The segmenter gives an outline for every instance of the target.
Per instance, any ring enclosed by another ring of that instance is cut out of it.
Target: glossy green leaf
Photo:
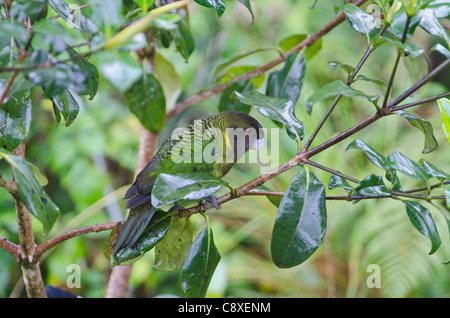
[[[346,19],[355,30],[366,37],[367,41],[369,42],[371,37],[377,33],[376,25],[377,25],[375,18],[371,15],[368,12],[364,11],[354,4],[349,3],[342,6],[342,8],[346,16]]]
[[[446,47],[439,43],[436,43],[430,50],[430,52],[436,51],[440,53],[447,58],[450,58],[450,50],[446,48]]]
[[[353,187],[351,187],[347,180],[339,176],[332,174],[329,181],[328,187],[330,190],[338,188],[342,188],[348,193],[350,193],[353,189]]]
[[[423,29],[430,34],[442,38],[446,43],[450,43],[450,39],[446,31],[438,19],[435,14],[435,10],[426,8],[420,11],[420,17],[421,17],[419,25]],[[446,5],[450,6],[450,4]]]
[[[450,175],[447,173],[436,167],[430,163],[424,160],[425,159],[420,159],[419,161],[420,165],[424,168],[427,174],[428,179],[435,178],[449,179],[450,181]]]
[[[129,52],[123,51],[100,51],[95,54],[96,65],[98,65],[98,69],[101,75],[120,91],[123,92],[127,91],[133,84],[141,78],[143,73],[142,66],[132,58]]]
[[[111,266],[121,265],[125,265],[135,261],[141,256],[152,249],[160,242],[161,242],[168,230],[171,222],[171,218],[165,211],[156,211],[144,232],[133,247],[126,247],[122,249],[111,259],[112,245],[105,245],[110,247],[104,250],[105,254],[110,261]],[[109,242],[114,242],[115,237],[110,237]]]
[[[190,220],[185,218],[172,218],[171,221],[170,226],[163,239],[163,240],[158,243],[155,248],[155,260],[153,269],[159,271],[172,271],[180,267],[184,263],[186,255],[192,242],[192,226]]]
[[[326,225],[325,187],[322,183],[315,175],[305,170],[293,178],[281,201],[275,222],[272,235],[271,246],[272,259],[277,267],[288,268],[301,264],[311,256],[321,244],[325,235]]]
[[[97,92],[99,80],[98,70],[95,66],[84,58],[79,55],[76,51],[71,48],[68,48],[67,51],[71,60],[73,64],[72,70],[72,74],[75,73],[78,75],[79,79],[76,83],[72,81],[69,85],[68,88],[77,93],[81,95],[89,95],[89,99],[93,99]],[[73,74],[71,78],[76,78]]]
[[[77,116],[79,112],[79,106],[77,102],[73,97],[71,93],[66,89],[61,93],[57,95],[51,96],[50,99],[52,102],[56,120],[57,122],[56,126],[60,123],[61,113],[64,118],[66,127],[70,126],[73,122]]]
[[[235,95],[235,91],[240,93],[244,93],[246,91],[253,90],[254,86],[250,80],[243,80],[245,81],[240,81],[232,84],[228,87],[225,90],[222,94],[219,102],[218,107],[219,112],[228,111],[232,110],[233,111],[239,111],[248,115],[251,109],[251,106],[245,104],[239,101]]]
[[[410,56],[414,59],[423,54],[424,53],[424,49],[420,46],[416,44],[408,43],[409,42],[402,43],[401,41],[392,39],[384,36],[377,36],[373,41],[376,46],[391,44],[397,47],[398,49],[403,50],[404,55],[406,56]]]
[[[398,7],[392,4],[390,12],[393,8],[396,13],[390,15],[392,16],[390,25],[390,29],[394,35],[398,40],[401,40],[406,26],[407,16],[405,10],[395,10]],[[421,19],[420,15],[417,14],[412,17],[408,27],[406,39],[409,39],[413,34],[419,23]]]
[[[254,15],[252,9],[250,0],[239,0],[239,2],[240,2],[247,8],[251,15],[252,19],[252,25],[254,21]]]
[[[220,0],[195,0],[195,2],[201,5],[206,7],[215,9],[217,11],[219,18],[223,14],[226,8],[226,6],[224,2]]]
[[[11,15],[14,19],[14,20],[22,22],[26,17],[30,17],[30,18],[33,23],[38,20],[46,18],[47,14],[47,0],[16,0],[12,2],[10,11]]]
[[[32,116],[32,107],[30,95],[30,90],[24,90],[26,91],[19,92],[10,97],[8,101],[4,103],[0,110],[0,145],[1,147],[10,151],[14,150],[22,141],[27,135],[31,124]]]
[[[291,100],[295,104],[298,100],[306,73],[306,68],[305,55],[301,53],[292,53],[287,56],[282,70],[272,72],[269,76],[266,91],[266,95],[279,98],[286,98]]]
[[[28,78],[36,85],[41,85],[45,92],[47,97],[60,94],[66,89],[72,80],[70,66],[66,64],[59,64],[51,68],[37,69],[32,71],[28,73]]]
[[[394,169],[406,175],[419,181],[428,188],[430,188],[428,181],[427,173],[424,168],[417,163],[418,162],[413,161],[405,156],[399,152],[392,152],[387,158],[386,162],[386,166]]]
[[[429,253],[431,255],[438,249],[441,244],[441,239],[440,237],[434,221],[429,210],[424,207],[416,202],[407,200],[403,200],[406,210],[408,216],[410,220],[414,226],[419,232],[430,240],[432,245],[431,249]]]
[[[438,143],[435,137],[433,132],[433,128],[430,122],[424,119],[419,118],[412,115],[406,112],[402,111],[398,111],[395,113],[407,119],[410,124],[419,129],[423,133],[425,138],[423,151],[421,152],[424,154],[430,153],[438,147]]]
[[[207,173],[191,173],[169,174],[162,173],[158,175],[152,190],[152,203],[156,208],[160,208],[164,205],[173,203],[182,200],[200,200],[211,196],[226,184],[225,182]]]
[[[356,195],[371,196],[390,195],[390,193],[383,181],[383,178],[374,174],[370,174],[370,175],[363,179],[358,185],[355,189],[355,193]]]
[[[379,96],[366,95],[366,94],[358,90],[354,89],[347,85],[343,81],[337,80],[328,84],[321,88],[316,91],[308,98],[306,103],[307,111],[310,114],[312,110],[312,106],[319,101],[333,96],[342,95],[347,97],[364,98],[373,103],[376,103],[379,97]]]
[[[242,94],[236,92],[236,95],[241,102],[248,105],[254,105],[260,113],[266,117],[281,123],[285,125],[287,132],[291,139],[297,140],[298,144],[304,136],[304,124],[296,118],[294,111],[294,103],[288,99],[276,98],[264,95],[258,92],[254,91]]]
[[[214,272],[219,262],[221,257],[214,243],[212,229],[204,228],[200,234],[196,238],[192,244],[186,256],[183,267],[182,276],[182,286],[186,297],[191,298],[201,298],[205,297],[209,285]]]
[[[160,131],[164,123],[165,117],[166,104],[163,89],[153,74],[146,73],[143,78],[136,82],[131,89],[126,92],[125,95],[129,108],[136,116],[145,128],[152,132],[156,132]]]
[[[446,184],[445,186],[444,184],[444,192],[446,203],[446,207],[449,211],[450,209],[450,184]]]
[[[99,30],[97,26],[81,12],[74,13],[71,8],[67,4],[67,3],[62,0],[48,0],[49,5],[53,8],[60,17],[71,27],[81,30],[87,34],[95,34],[99,32]]]
[[[382,169],[386,169],[386,158],[368,145],[363,141],[359,139],[357,139],[353,141],[347,146],[346,151],[350,149],[357,149],[361,150],[365,153],[367,157],[373,164]]]
[[[450,100],[446,98],[442,98],[438,100],[437,101],[441,114],[441,118],[442,126],[443,130],[448,142],[449,142],[450,145]]]
[[[0,157],[6,160],[13,169],[14,177],[16,182],[19,195],[21,201],[31,213],[34,216],[42,223],[45,233],[49,232],[59,215],[59,209],[49,197],[36,178],[35,170],[31,169],[26,160],[21,157],[13,155],[6,151],[7,150],[0,149]]]
[[[195,44],[194,39],[191,32],[189,24],[183,19],[177,23],[177,27],[174,33],[174,40],[176,44],[177,48],[179,52],[185,60],[187,62],[190,56],[195,48]]]
[[[342,63],[337,61],[330,61],[329,63],[330,71],[332,72],[338,68],[340,68],[346,72],[348,77],[355,71],[355,68],[347,64]]]
[[[368,77],[361,74],[360,74],[356,76],[354,80],[356,81],[360,80],[368,82],[371,82],[377,85],[384,91],[387,89],[388,84],[385,82],[379,79],[373,79]]]

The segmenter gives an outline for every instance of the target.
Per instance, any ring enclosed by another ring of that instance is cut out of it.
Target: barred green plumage
[[[150,220],[155,210],[150,201],[152,189],[157,177],[161,173],[206,172],[220,178],[227,174],[238,159],[251,148],[257,148],[264,139],[264,134],[258,121],[252,117],[243,113],[234,111],[226,111],[195,122],[187,127],[174,131],[171,137],[164,142],[147,165],[138,175],[135,181],[126,193],[127,207],[131,211],[114,245],[114,253],[125,247],[130,247],[136,242]]]

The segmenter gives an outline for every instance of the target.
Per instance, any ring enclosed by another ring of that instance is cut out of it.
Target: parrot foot
[[[213,196],[208,197],[205,202],[211,203],[217,210],[221,209],[221,205],[217,203],[216,198],[216,197],[212,195]]]
[[[182,209],[184,208],[177,202],[175,202],[173,206],[168,210],[168,212],[172,212],[174,211],[178,212],[181,208]]]

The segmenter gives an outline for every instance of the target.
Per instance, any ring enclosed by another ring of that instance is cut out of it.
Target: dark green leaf
[[[194,1],[201,5],[210,8],[214,8],[217,12],[219,17],[223,14],[226,8],[226,6],[224,2],[220,0],[196,0]]]
[[[328,188],[331,190],[337,188],[344,188],[347,193],[350,193],[353,189],[354,188],[350,186],[346,179],[343,178],[339,176],[332,174],[329,181]]]
[[[277,266],[283,268],[293,267],[300,264],[306,260],[315,252],[322,242],[325,234],[326,228],[325,188],[321,181],[312,173],[308,175],[307,171],[303,171],[293,178],[281,202],[274,225],[271,243],[271,247],[272,259]]]
[[[378,167],[384,170],[386,169],[386,158],[382,155],[366,144],[366,143],[359,139],[357,139],[353,141],[347,146],[346,151],[350,149],[358,149],[363,151],[371,162]]]
[[[73,79],[68,88],[81,95],[89,95],[89,99],[93,99],[97,92],[99,79],[98,75],[98,71],[96,67],[78,54],[76,51],[69,47],[67,51],[73,64],[72,71],[72,79],[77,78],[77,82]]]
[[[61,93],[57,95],[51,96],[50,99],[53,103],[53,107],[57,123],[58,126],[61,114],[63,115],[65,122],[66,127],[70,126],[74,120],[77,116],[79,111],[79,106],[77,102],[73,97],[71,93],[66,89]]]
[[[417,163],[408,158],[399,152],[392,152],[387,158],[386,162],[386,166],[393,169],[397,170],[410,177],[418,180],[424,185],[428,188],[431,188],[428,182],[427,173],[424,168]]]
[[[393,14],[392,19],[390,26],[390,29],[397,39],[401,40],[406,26],[407,16],[405,10],[398,10]],[[407,35],[406,39],[409,39],[413,34],[421,19],[420,14],[417,14],[412,17],[407,31]]]
[[[429,163],[423,159],[420,159],[419,163],[423,166],[427,174],[427,176],[429,179],[434,177],[437,178],[449,179],[450,181],[450,175],[447,173]]]
[[[301,53],[292,53],[287,56],[284,66],[282,70],[272,72],[269,77],[267,85],[266,95],[279,98],[288,98],[295,104],[298,100],[306,72],[305,67],[306,66],[305,59],[305,55]]]
[[[190,220],[185,218],[172,218],[171,221],[170,226],[163,239],[163,240],[158,243],[155,248],[155,260],[153,269],[159,271],[172,271],[180,267],[184,263],[186,255],[192,242],[192,226]]]
[[[313,93],[308,99],[306,103],[307,111],[310,114],[312,110],[312,106],[317,102],[324,99],[334,96],[338,95],[342,95],[348,97],[352,97],[365,98],[369,101],[375,104],[379,97],[380,96],[374,96],[368,95],[358,90],[352,88],[341,81],[337,80],[326,85]]]
[[[342,63],[337,61],[330,61],[329,63],[331,73],[332,72],[338,68],[340,68],[344,70],[347,74],[348,78],[355,70],[355,68],[347,64]]]
[[[294,111],[294,103],[287,99],[276,98],[264,95],[258,92],[254,91],[242,94],[236,92],[236,95],[241,102],[248,105],[254,105],[258,110],[262,114],[266,117],[279,122],[285,125],[287,132],[291,139],[297,140],[298,144],[304,136],[304,124],[296,118]]]
[[[57,13],[64,20],[65,20],[69,27],[72,27],[81,30],[89,35],[98,33],[100,31],[95,24],[89,19],[84,16],[78,9],[75,14],[72,10],[63,0],[48,0],[50,5]]]
[[[448,142],[449,142],[450,145],[450,100],[446,98],[442,98],[438,100],[437,101],[442,117],[441,120],[443,130]]]
[[[22,23],[26,17],[30,17],[30,18],[33,23],[37,21],[46,17],[47,13],[47,0],[16,0],[12,2],[11,11],[11,15],[14,19],[14,20],[18,21]]]
[[[407,119],[410,124],[421,130],[424,135],[425,139],[424,146],[422,153],[424,154],[429,153],[436,149],[438,146],[437,140],[435,138],[433,132],[433,128],[430,122],[426,120],[416,117],[410,114],[403,111],[398,111],[395,113]]]
[[[244,93],[246,91],[252,90],[253,86],[249,80],[245,80],[243,81],[237,82],[230,85],[222,94],[221,98],[219,102],[218,107],[219,112],[228,111],[230,110],[244,112],[242,113],[249,114],[250,110],[251,110],[251,106],[244,104],[237,99],[234,92],[236,91],[240,93]]]
[[[365,36],[369,42],[372,36],[376,34],[377,31],[376,26],[377,24],[375,18],[371,15],[368,12],[364,11],[354,4],[349,3],[342,6],[342,8],[350,25],[358,32]]]
[[[32,107],[29,90],[24,90],[26,91],[19,92],[10,97],[8,101],[4,103],[0,111],[0,145],[1,147],[10,151],[14,150],[22,141],[28,133],[30,127],[32,116]]]
[[[251,15],[252,19],[252,25],[254,21],[254,15],[251,7],[251,3],[250,0],[239,0],[239,2],[241,2],[249,11]]]
[[[388,85],[387,83],[381,80],[377,79],[368,78],[368,77],[361,74],[356,76],[355,81],[360,80],[366,81],[367,82],[371,82],[376,84],[384,91],[385,91]]]
[[[384,36],[377,36],[373,41],[376,47],[377,46],[389,44],[395,45],[398,49],[403,50],[404,55],[406,56],[410,56],[414,59],[424,53],[424,49],[420,46],[416,44],[412,44],[407,42],[403,43],[401,41],[392,39]]]
[[[180,200],[200,200],[211,196],[212,195],[225,185],[225,182],[207,173],[192,173],[170,174],[162,173],[158,175],[152,190],[152,203],[156,208],[160,208],[165,204],[170,204]]]
[[[429,253],[431,255],[438,249],[441,244],[441,239],[439,235],[434,221],[429,210],[424,207],[418,203],[413,201],[403,200],[403,202],[405,205],[408,217],[416,229],[422,234],[430,240],[432,245],[431,249]]]
[[[98,65],[98,69],[102,76],[111,82],[119,91],[124,92],[130,88],[135,82],[141,78],[143,73],[142,68],[131,56],[129,52],[123,51],[101,51],[95,54],[96,65]]]
[[[450,39],[446,31],[439,21],[435,14],[435,10],[426,8],[420,11],[420,17],[421,17],[419,25],[423,29],[430,34],[441,38],[448,43],[450,42]],[[450,6],[450,4],[447,4],[447,6]]]
[[[112,245],[115,239],[114,234],[112,231],[109,241],[104,250],[105,255],[110,260],[111,266],[124,265],[128,264],[136,260],[145,253],[149,251],[159,243],[164,237],[169,228],[171,221],[171,219],[166,212],[158,210],[160,211],[156,211],[146,229],[133,247],[127,247],[122,249],[111,259]]]
[[[140,121],[145,128],[153,132],[158,132],[164,123],[165,115],[165,96],[161,86],[152,73],[146,73],[144,77],[136,83],[133,86],[125,95],[130,109]]]
[[[185,19],[183,19],[177,23],[177,27],[174,33],[174,40],[176,44],[178,50],[182,56],[185,60],[187,62],[190,56],[195,48],[195,43],[189,25]]]
[[[447,58],[449,58],[450,56],[450,52],[446,47],[439,43],[436,43],[430,50],[430,52],[437,51]]]
[[[6,151],[7,150],[0,149],[0,156],[8,162],[13,169],[14,177],[17,184],[20,199],[30,212],[42,223],[45,233],[49,232],[59,215],[59,209],[49,197],[41,186],[36,178],[35,172],[30,167],[26,160],[21,157],[15,156]]]
[[[377,176],[373,174],[370,174],[370,175],[363,179],[360,183],[355,189],[355,195],[371,196],[390,195],[389,191],[385,185],[381,176]]]
[[[186,297],[191,298],[196,298],[205,297],[208,287],[214,272],[219,262],[221,257],[214,243],[212,230],[205,227],[192,244],[186,256],[184,263],[182,274],[182,286]]]

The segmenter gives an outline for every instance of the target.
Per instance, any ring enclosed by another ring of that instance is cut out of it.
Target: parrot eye
[[[245,133],[250,133],[252,129],[253,128],[249,127],[245,129]]]

